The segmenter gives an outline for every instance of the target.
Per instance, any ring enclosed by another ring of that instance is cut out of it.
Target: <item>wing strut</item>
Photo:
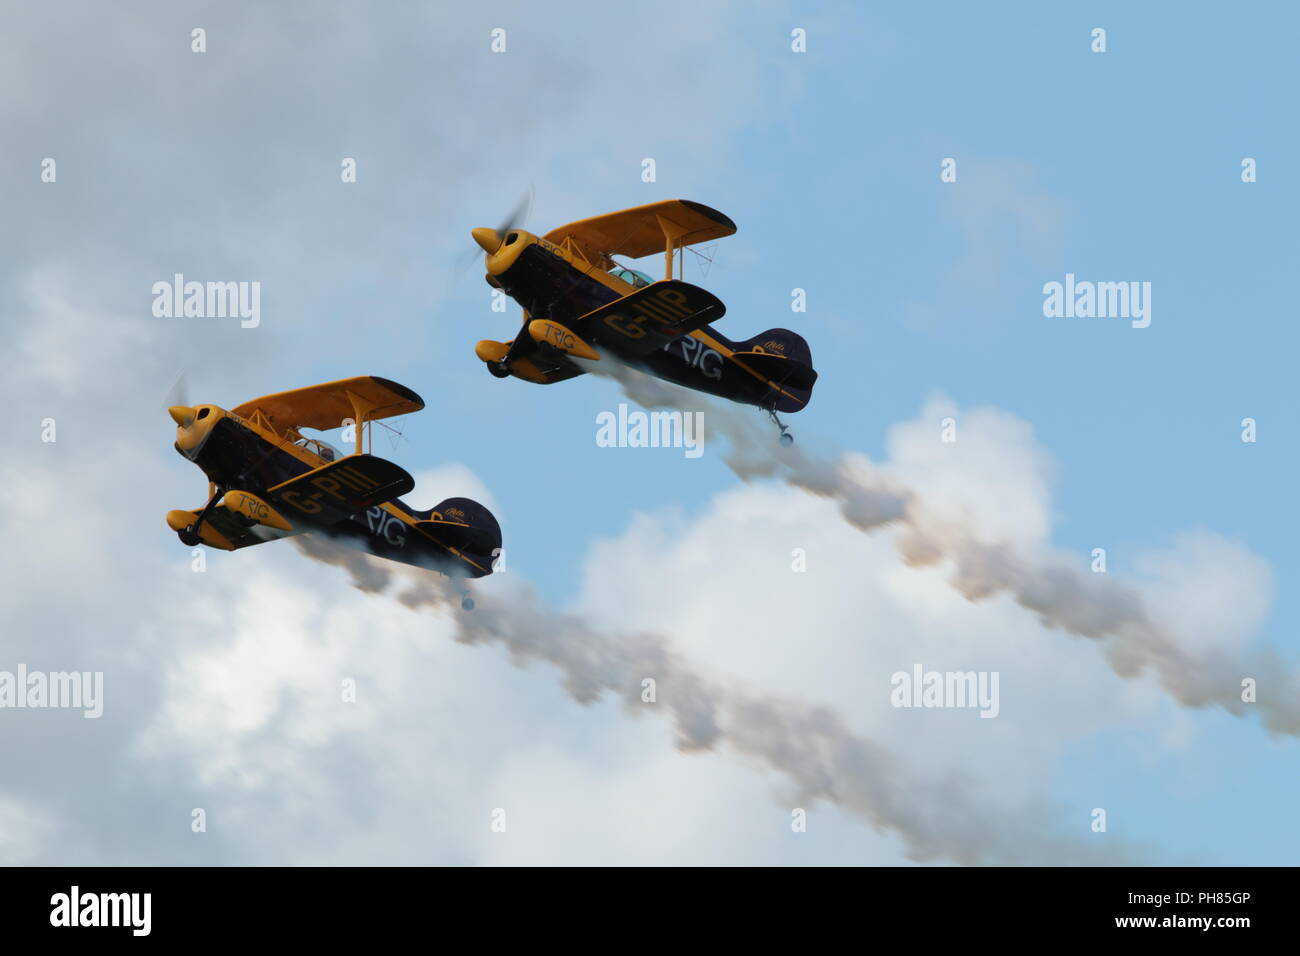
[[[363,442],[365,426],[370,424],[368,417],[379,405],[375,402],[369,400],[349,389],[344,392],[353,408],[355,425],[355,446],[354,453],[360,455],[363,451]]]
[[[665,280],[673,280],[673,255],[676,250],[676,242],[689,231],[686,227],[680,226],[656,214],[655,218],[664,234],[665,240],[665,263],[666,269]]]

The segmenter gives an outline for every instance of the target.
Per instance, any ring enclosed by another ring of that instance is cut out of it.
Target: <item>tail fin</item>
[[[475,577],[490,573],[495,558],[501,554],[502,537],[498,522],[487,508],[472,499],[453,497],[440,502],[424,519],[417,522],[417,528],[445,547],[452,548],[471,559],[475,565],[483,569],[482,574],[470,574]]]
[[[817,375],[812,366],[811,350],[803,337],[787,329],[778,328],[768,330],[739,344],[734,357],[769,379],[776,387],[769,393],[769,400],[776,411],[793,412],[802,409],[809,401]]]

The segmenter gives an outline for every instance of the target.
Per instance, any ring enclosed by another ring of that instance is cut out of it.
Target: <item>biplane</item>
[[[737,226],[727,216],[698,202],[669,200],[570,223],[538,236],[513,227],[473,229],[472,237],[486,255],[487,283],[511,296],[523,309],[523,328],[511,342],[484,340],[476,344],[476,353],[493,375],[549,385],[584,373],[578,360],[597,361],[603,350],[617,359],[678,384],[764,409],[779,428],[783,444],[794,440],[776,413],[798,411],[808,403],[817,376],[806,340],[791,330],[775,328],[743,341],[732,341],[710,325],[725,314],[725,305],[710,292],[681,280],[685,248],[734,234]],[[665,277],[659,281],[614,259],[615,255],[635,260],[658,252],[665,256]]]
[[[414,479],[400,466],[362,450],[372,422],[421,410],[425,402],[412,390],[383,378],[364,376],[268,395],[226,410],[214,405],[173,405],[167,410],[177,426],[175,450],[201,468],[209,480],[209,501],[198,510],[171,510],[165,519],[184,544],[234,550],[298,534],[324,534],[387,559],[436,570],[456,580],[489,575],[502,545],[497,519],[482,505],[467,498],[450,497],[427,511],[415,510],[398,497],[414,489]],[[349,425],[355,429],[355,451],[347,455],[322,440],[301,435],[301,428],[323,431]],[[463,608],[472,610],[473,602],[461,584]]]

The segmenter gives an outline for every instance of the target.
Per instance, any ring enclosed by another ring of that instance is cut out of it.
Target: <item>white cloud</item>
[[[57,832],[57,825],[49,813],[34,803],[23,802],[0,793],[0,865],[11,866],[40,863],[44,857],[49,842]]]
[[[1142,580],[1143,593],[1169,631],[1178,635],[1180,644],[1193,651],[1237,653],[1245,650],[1265,619],[1272,605],[1273,579],[1271,566],[1242,543],[1229,540],[1202,528],[1177,536],[1172,546],[1140,555],[1134,564]]]
[[[917,419],[894,425],[888,432],[889,474],[916,491],[928,519],[960,524],[968,535],[987,542],[1013,540],[1023,547],[1036,549],[1046,543],[1053,523],[1051,500],[1057,465],[1034,438],[1031,424],[1001,409],[982,407],[963,410],[944,396],[930,398]],[[955,441],[941,441],[943,422],[953,419]]]
[[[1064,743],[1148,715],[1160,693],[1150,685],[1118,682],[1095,647],[1081,641],[1064,642],[1009,599],[970,603],[948,585],[945,568],[909,569],[900,563],[891,530],[866,538],[843,522],[832,503],[778,486],[751,486],[722,494],[688,522],[641,516],[621,538],[596,544],[588,561],[580,607],[607,628],[637,626],[672,636],[674,645],[708,675],[837,709],[859,731],[905,753],[910,764],[934,774],[955,770],[982,782],[992,803],[1010,808],[1036,798]],[[890,705],[891,675],[919,663],[928,670],[1000,672],[1001,713],[995,720],[980,719],[974,711],[900,710]],[[806,552],[807,573],[791,571],[793,548]],[[1033,477],[1022,477],[1019,488],[1033,484]]]

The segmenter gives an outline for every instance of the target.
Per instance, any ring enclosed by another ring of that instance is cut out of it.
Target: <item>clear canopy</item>
[[[610,270],[611,275],[638,288],[650,285],[653,281],[650,276],[637,270],[629,269],[620,265]]]
[[[340,451],[328,443],[319,439],[301,437],[293,443],[317,455],[326,461],[333,461],[343,456]]]

